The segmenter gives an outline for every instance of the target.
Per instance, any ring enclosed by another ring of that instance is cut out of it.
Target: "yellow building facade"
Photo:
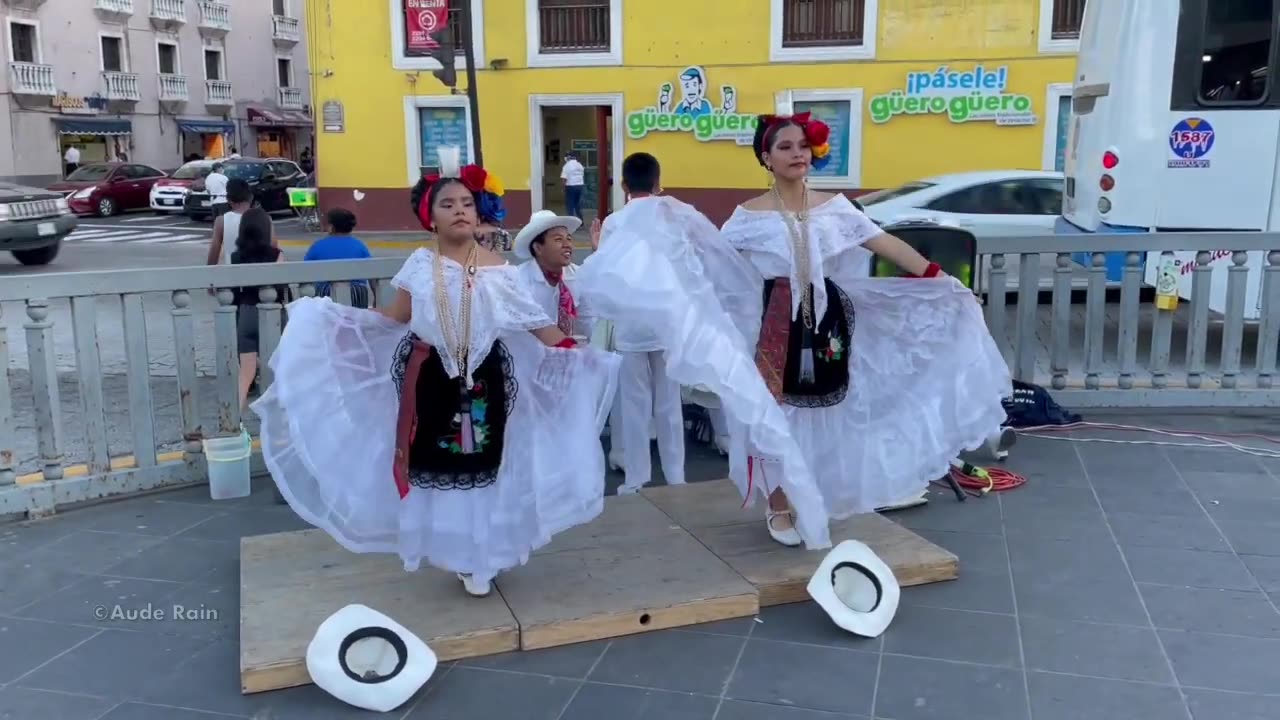
[[[413,25],[414,0],[310,0],[308,7],[313,94],[320,118],[316,143],[322,205],[353,208],[366,231],[418,228],[408,206],[408,189],[444,144],[463,145],[474,158],[471,112],[478,116],[483,163],[507,185],[508,226],[520,225],[533,207],[556,207],[562,195],[558,168],[571,151],[587,164],[590,207],[617,208],[623,200],[616,169],[625,155],[642,150],[660,158],[665,191],[693,203],[719,223],[739,201],[766,188],[766,177],[749,148],[756,114],[773,112],[780,97],[789,99],[796,111],[811,111],[832,125],[833,158],[813,185],[854,193],[944,173],[1009,168],[1059,169],[1076,47],[1062,21],[1081,0],[630,0],[467,0],[473,18],[478,107],[469,107],[462,57],[458,62],[458,94],[453,94],[432,75],[436,60],[411,54],[406,25]]]

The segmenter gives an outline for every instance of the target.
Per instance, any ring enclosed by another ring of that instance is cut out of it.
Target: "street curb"
[[[135,455],[124,455],[111,458],[110,463],[110,471],[114,472],[122,470],[136,469],[138,465]],[[15,480],[15,484],[19,486],[35,485],[47,481],[42,471],[19,476]],[[63,469],[63,479],[87,476],[90,469],[87,464],[82,463],[68,466]],[[185,454],[182,450],[156,454],[157,464],[181,461]],[[253,450],[261,450],[261,439],[253,438],[251,445]]]

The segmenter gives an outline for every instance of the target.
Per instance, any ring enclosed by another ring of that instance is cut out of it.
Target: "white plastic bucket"
[[[207,463],[211,499],[221,500],[245,497],[251,494],[251,480],[250,459],[252,452],[252,442],[248,431],[242,431],[241,435],[226,437],[204,439],[203,447]]]

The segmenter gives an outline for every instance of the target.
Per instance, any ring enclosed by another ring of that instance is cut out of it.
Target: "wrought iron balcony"
[[[10,91],[18,95],[52,97],[57,95],[57,91],[53,66],[45,64],[22,62],[10,62]]]
[[[104,87],[104,97],[109,101],[138,102],[141,98],[139,76],[135,73],[112,71],[103,71],[102,75]]]
[[[160,102],[171,103],[186,103],[189,99],[189,91],[187,77],[183,75],[173,74],[159,74],[158,79],[158,97]]]
[[[297,44],[301,38],[300,21],[296,18],[278,15],[272,15],[272,37],[276,45],[282,47],[291,47]]]
[[[231,15],[229,3],[213,0],[201,0],[199,4],[200,16],[199,27],[201,34],[210,37],[222,37],[231,31]]]

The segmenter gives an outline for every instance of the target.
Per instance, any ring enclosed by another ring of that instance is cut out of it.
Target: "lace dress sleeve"
[[[483,286],[486,297],[487,312],[495,326],[503,330],[516,331],[527,331],[556,325],[556,321],[550,318],[528,291],[526,286],[519,277],[518,267],[513,264],[483,269]]]
[[[432,278],[429,251],[423,248],[418,248],[405,261],[401,268],[391,280],[392,286],[405,291],[418,298],[430,298]]]

